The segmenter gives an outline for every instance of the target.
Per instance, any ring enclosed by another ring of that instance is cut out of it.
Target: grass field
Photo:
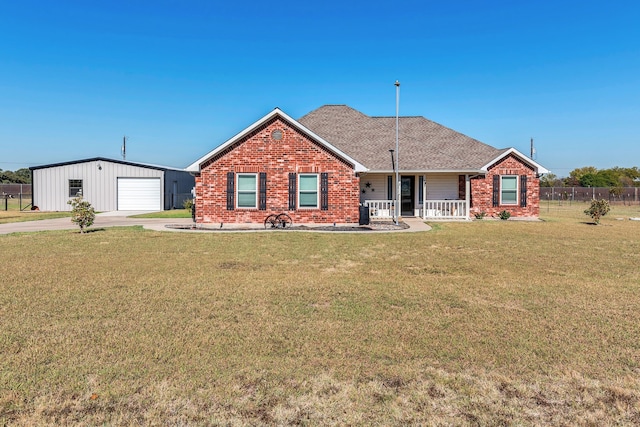
[[[7,199],[7,210],[5,210],[5,200],[3,197],[0,201],[0,224],[4,223],[30,221],[66,217],[70,216],[70,212],[49,212],[31,211],[30,209],[20,210],[20,200],[17,198]],[[25,198],[22,201],[22,207],[25,208],[32,200]]]
[[[0,211],[0,224],[5,223],[19,222],[40,220],[47,219],[52,219],[65,217],[69,217],[71,216],[70,212],[50,212],[28,211],[11,210],[7,211]]]
[[[296,232],[228,233],[176,233],[145,231],[138,227],[105,229],[83,235],[67,231],[0,236],[4,274],[0,286],[0,424],[31,425],[55,424],[298,425],[629,425],[640,424],[640,222],[627,220],[640,215],[640,207],[616,207],[595,227],[582,212],[586,205],[560,206],[552,204],[541,209],[544,222],[484,221],[433,224],[434,230],[425,233],[329,234]]]
[[[175,209],[171,210],[167,210],[149,213],[136,215],[132,215],[132,217],[137,218],[192,218],[191,211],[186,209]]]

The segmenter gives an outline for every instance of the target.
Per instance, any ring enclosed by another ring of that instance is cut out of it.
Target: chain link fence
[[[29,208],[32,202],[32,188],[31,184],[0,184],[0,210],[23,210]]]

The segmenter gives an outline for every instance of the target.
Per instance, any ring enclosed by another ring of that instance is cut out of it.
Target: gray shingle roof
[[[507,149],[497,149],[465,135],[420,116],[399,118],[400,169],[406,171],[478,171],[489,162],[501,155]],[[370,117],[346,105],[325,105],[307,114],[297,121],[373,171],[392,171],[392,165],[389,150],[395,148],[395,131],[396,121],[395,117]]]

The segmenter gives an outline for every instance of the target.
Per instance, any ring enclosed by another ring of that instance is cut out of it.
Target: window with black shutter
[[[289,203],[289,210],[296,210],[296,199],[297,195],[296,186],[296,174],[294,173],[289,173],[289,184],[288,189]]]
[[[492,204],[494,208],[495,207],[499,206],[500,184],[500,176],[498,175],[494,175],[493,178],[492,200]]]
[[[328,210],[329,203],[328,202],[328,173],[321,173],[321,210]]]
[[[526,175],[522,175],[521,177],[520,175],[520,207],[526,207],[527,205],[527,177]]]
[[[235,180],[234,176],[234,172],[228,172],[227,175],[227,210],[234,210],[234,184]]]
[[[266,210],[266,197],[267,183],[266,172],[261,172],[259,175],[259,209],[262,210]]]

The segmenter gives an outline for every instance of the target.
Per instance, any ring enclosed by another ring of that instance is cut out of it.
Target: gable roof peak
[[[219,145],[211,151],[200,158],[185,169],[190,172],[200,172],[200,167],[203,163],[223,150],[239,141],[255,129],[263,125],[272,119],[277,116],[297,129],[339,157],[352,164],[356,172],[365,171],[367,168],[350,156],[332,144],[322,137],[318,135],[298,121],[292,118],[278,107],[275,107],[273,110],[231,138]]]

